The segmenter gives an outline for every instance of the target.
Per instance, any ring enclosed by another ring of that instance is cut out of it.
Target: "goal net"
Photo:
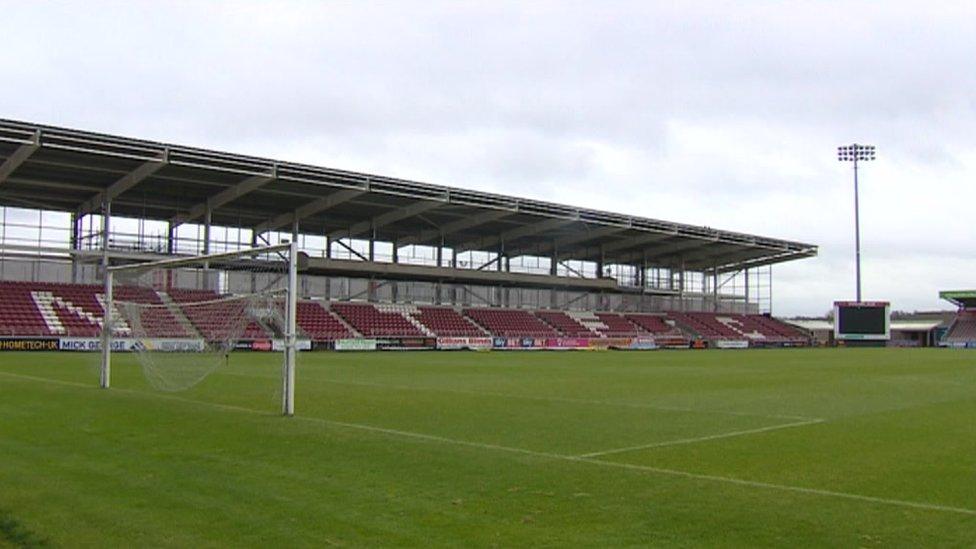
[[[182,391],[195,386],[216,370],[229,366],[233,351],[245,349],[279,356],[282,366],[282,410],[287,416],[293,414],[294,367],[297,348],[296,298],[298,249],[291,243],[232,252],[109,267],[105,279],[105,317],[102,334],[101,386],[110,386],[112,354],[124,351],[135,357],[146,379],[154,388],[164,391]]]

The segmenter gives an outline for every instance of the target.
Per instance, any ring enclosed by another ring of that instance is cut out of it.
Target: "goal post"
[[[291,242],[288,247],[288,264],[286,322],[285,360],[282,370],[282,413],[286,416],[294,416],[295,363],[297,356],[297,275],[298,254],[297,243]]]
[[[106,267],[104,275],[104,313],[101,336],[100,387],[108,389],[111,385],[112,357],[118,343],[137,354],[147,380],[157,389],[175,391],[192,387],[227,360],[240,341],[259,332],[283,345],[269,344],[283,353],[281,372],[281,412],[288,417],[294,414],[295,369],[298,347],[297,307],[299,255],[297,242],[249,248],[237,251]],[[229,280],[232,275],[239,281],[248,276],[250,281],[249,291],[231,291]],[[204,282],[193,288],[181,288],[173,279],[196,277]]]
[[[113,272],[109,266],[106,266],[104,276],[104,287],[105,305],[102,328],[101,339],[101,353],[100,384],[101,388],[106,389],[110,387],[111,379],[111,357],[112,335],[112,327],[114,323],[112,312],[114,302],[113,297]]]

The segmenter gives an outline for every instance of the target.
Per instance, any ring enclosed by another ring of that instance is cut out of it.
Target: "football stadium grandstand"
[[[976,502],[972,473],[975,370],[966,350],[888,347],[975,346],[976,292],[944,292],[958,312],[900,315],[884,307],[885,347],[811,348],[832,338],[835,323],[822,319],[784,321],[772,316],[774,265],[817,255],[814,245],[385,177],[0,119],[0,352],[0,419],[0,517],[0,547],[81,546],[223,547],[310,546],[733,546],[975,546]],[[639,352],[667,348],[744,350]]]
[[[772,317],[772,265],[817,255],[814,245],[394,178],[0,119],[0,333],[12,348],[62,338],[93,338],[99,334],[107,305],[101,280],[104,266],[225,252],[294,241],[307,257],[300,276],[297,321],[300,336],[314,348],[341,348],[349,340],[382,340],[386,348],[506,348],[788,346],[808,344],[810,334]],[[147,306],[112,312],[122,336],[136,322],[147,337],[209,339],[226,338],[231,321],[245,314],[243,303],[225,298],[253,291],[261,274],[234,263],[174,271],[146,286],[119,283],[114,299]],[[261,322],[249,321],[240,339],[265,344],[279,334]],[[962,311],[952,333],[971,334],[972,313]]]
[[[948,327],[941,344],[952,347],[976,347],[976,289],[968,291],[946,291],[940,292],[940,298],[945,299],[957,307],[958,311]]]

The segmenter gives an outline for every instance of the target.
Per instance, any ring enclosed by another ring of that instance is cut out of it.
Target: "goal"
[[[296,242],[229,252],[122,265],[107,266],[104,278],[104,315],[101,336],[100,387],[110,388],[113,354],[122,351],[135,355],[148,382],[159,391],[178,391],[190,388],[230,361],[231,352],[243,348],[273,353],[281,357],[281,411],[286,417],[294,414],[295,365],[298,348],[297,302],[299,254]]]

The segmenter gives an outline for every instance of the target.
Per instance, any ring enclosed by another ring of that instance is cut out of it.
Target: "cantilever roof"
[[[959,290],[957,291],[941,291],[939,295],[941,299],[944,299],[952,303],[957,306],[968,307],[972,307],[976,306],[976,290]]]
[[[777,263],[817,255],[816,245],[520,198],[375,175],[21,122],[0,119],[0,205],[97,214],[105,197],[111,198],[113,215],[168,220],[174,223],[201,222],[209,208],[213,224],[266,230],[289,230],[296,220],[302,233],[358,238],[374,235],[378,239],[406,244],[444,245],[459,250],[504,250],[507,256],[556,254],[561,258],[636,264],[645,258],[648,265],[724,270]]]

